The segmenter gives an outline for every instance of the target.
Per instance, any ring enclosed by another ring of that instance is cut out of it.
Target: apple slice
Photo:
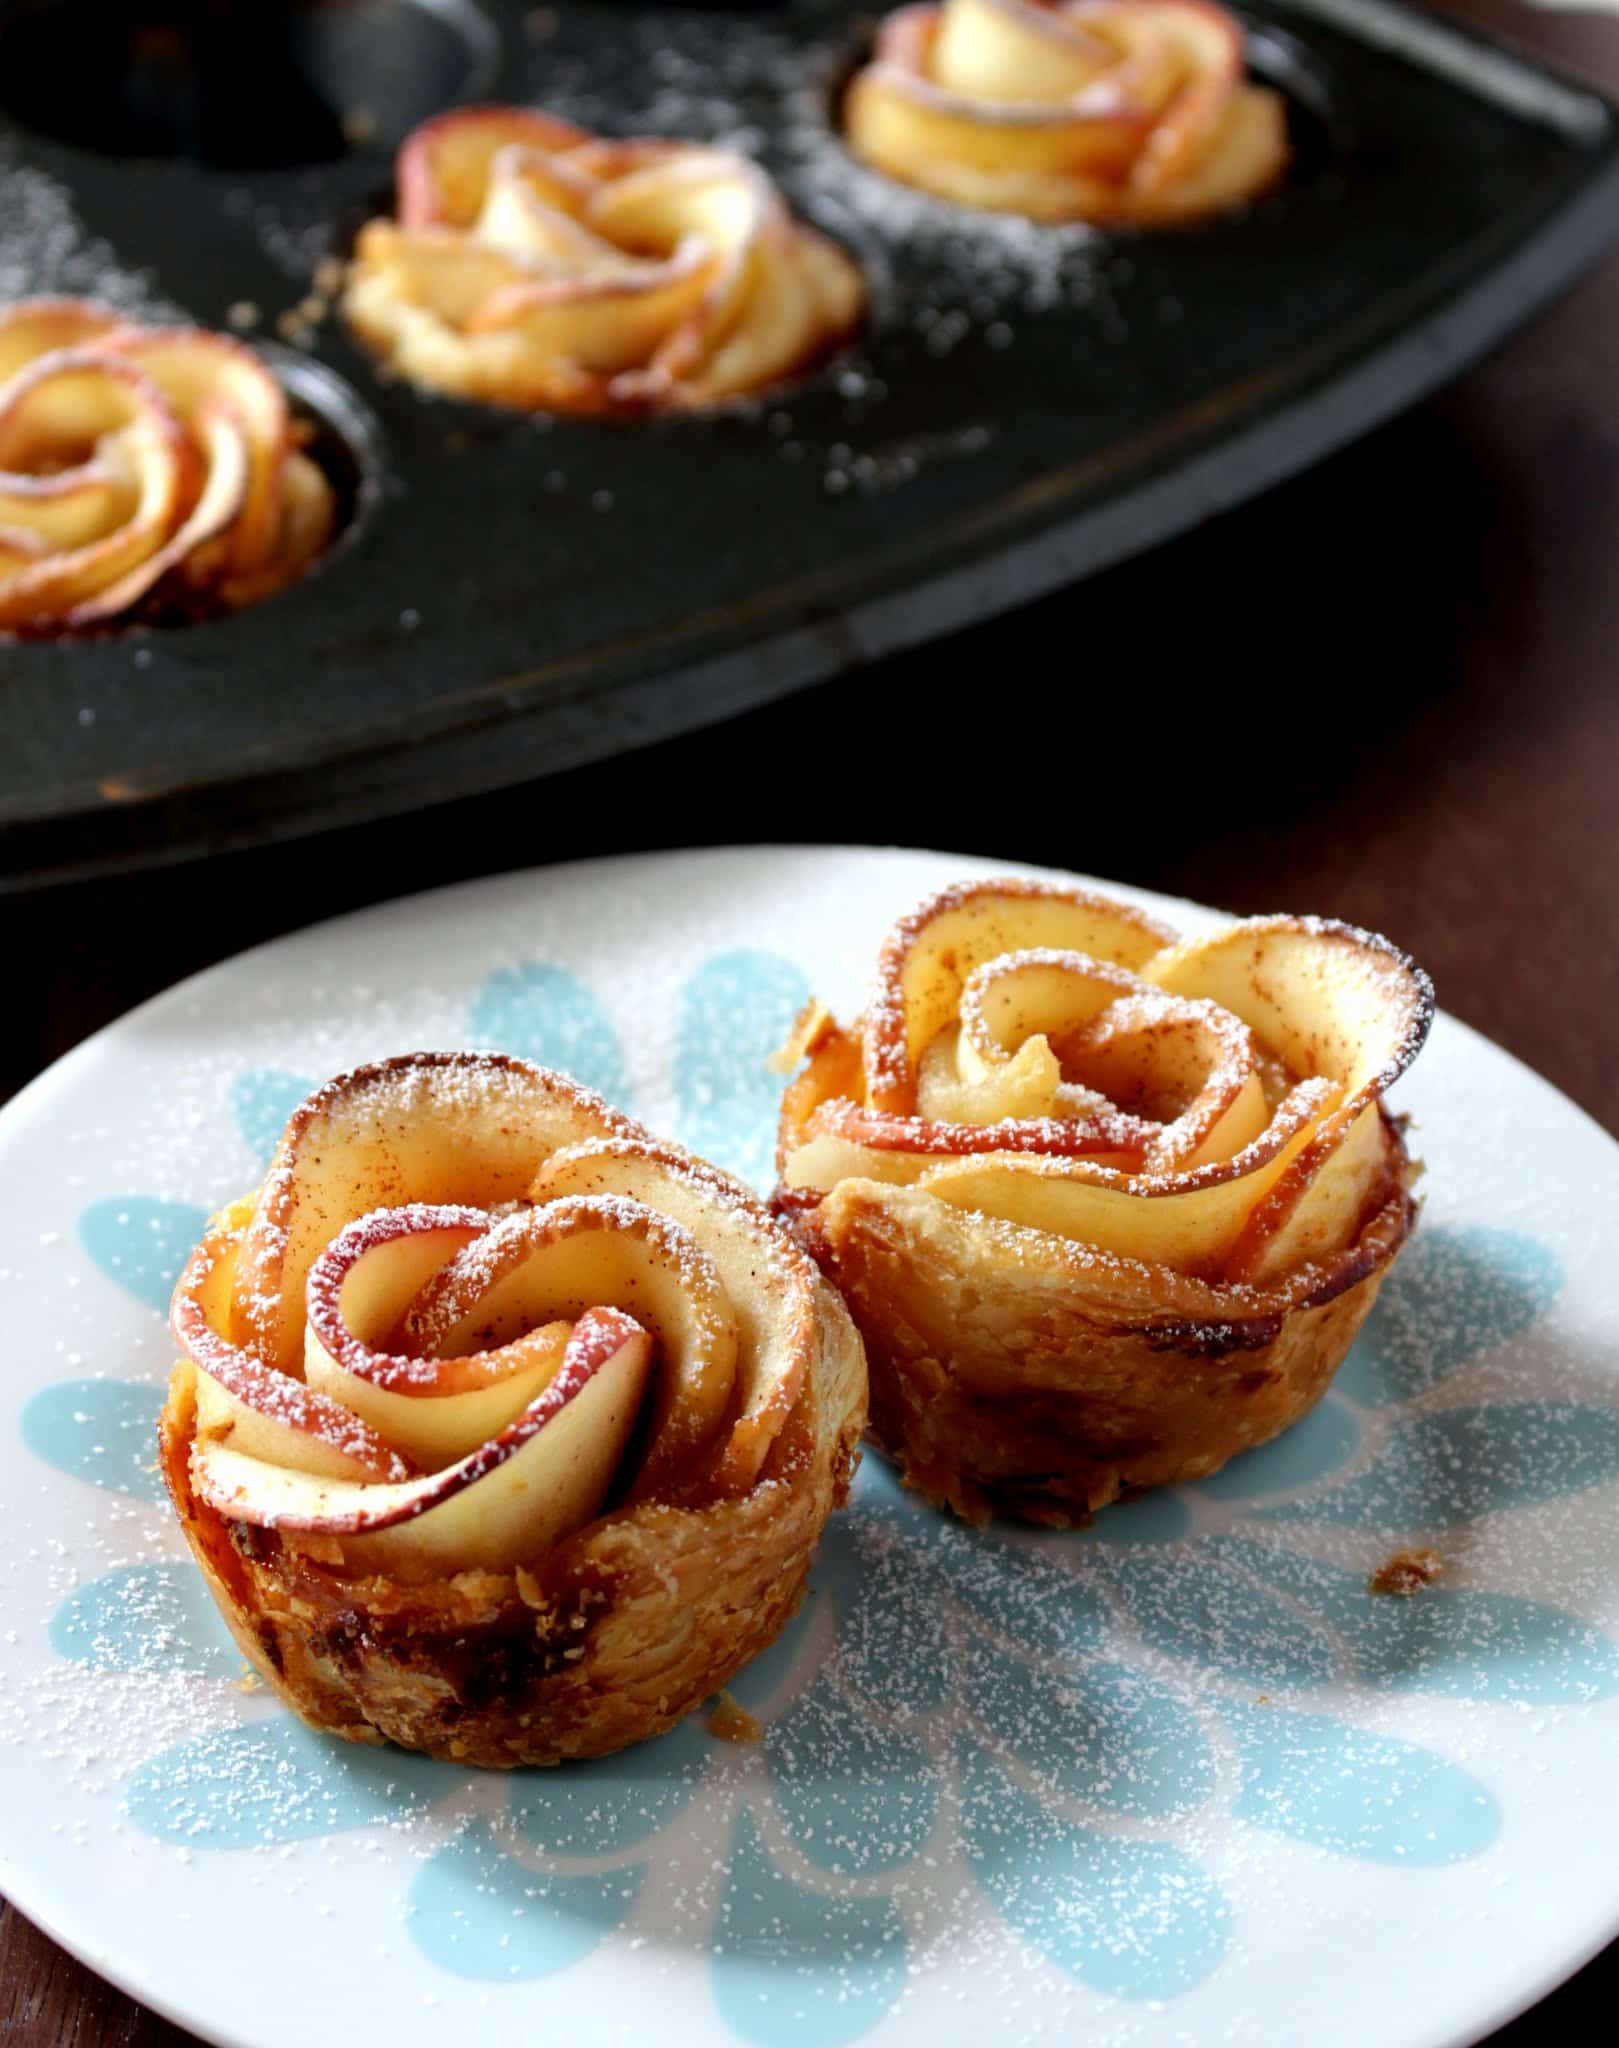
[[[1153,961],[1142,977],[1173,994],[1210,1000],[1242,1019],[1294,1075],[1327,1074],[1340,1085],[1346,1102],[1384,1092],[1416,1055],[1430,1029],[1434,1005],[1432,984],[1421,968],[1386,939],[1336,920],[1278,915],[1246,920],[1204,939],[1184,942]]]
[[[893,929],[880,954],[877,989],[868,1011],[865,1038],[866,1096],[873,1110],[909,1116],[916,1108],[916,1072],[926,1046],[958,1016],[966,982],[976,968],[1007,953],[1043,949],[1082,954],[1101,962],[1135,969],[1174,942],[1175,934],[1144,914],[1087,893],[1031,881],[1004,880],[960,885],[931,898]]]
[[[69,297],[35,297],[0,306],[0,385],[37,358],[60,349],[81,346],[121,329],[126,323],[123,315],[97,302]]]
[[[0,388],[0,471],[48,470],[65,458],[83,473],[82,450],[96,448],[95,464],[125,475],[131,508],[121,524],[74,547],[18,562],[9,576],[0,573],[0,629],[63,620],[92,607],[102,592],[133,576],[163,546],[191,496],[197,462],[181,425],[156,385],[132,364],[96,349],[76,348],[44,355]],[[13,518],[20,510],[26,493],[16,492],[9,503]]]
[[[985,1124],[952,1124],[887,1114],[847,1101],[833,1101],[814,1111],[810,1128],[815,1133],[882,1151],[908,1153],[934,1159],[963,1156],[1030,1154],[1130,1167],[1139,1165],[1160,1130],[1154,1123],[1110,1109],[1075,1118],[1039,1117]]]
[[[592,1092],[524,1061],[493,1053],[422,1053],[363,1067],[327,1083],[295,1111],[278,1146],[237,1261],[232,1326],[268,1364],[294,1374],[302,1368],[307,1276],[319,1255],[350,1221],[373,1210],[420,1202],[493,1208],[522,1196],[549,1152],[606,1133],[634,1136],[636,1127]]]
[[[723,1409],[715,1413],[713,1383],[675,1386],[673,1373],[666,1397],[678,1405],[666,1417],[635,1488],[636,1499],[652,1494],[665,1479],[689,1476],[713,1492],[742,1493],[752,1486],[798,1399],[818,1309],[792,1260],[771,1255],[779,1239],[773,1220],[747,1187],[690,1155],[643,1138],[627,1142],[610,1138],[589,1141],[553,1154],[530,1189],[534,1201],[566,1208],[577,1204],[644,1205],[701,1252],[719,1284],[721,1301],[735,1338],[733,1385],[726,1386]],[[694,1461],[689,1450],[701,1442],[707,1455]],[[676,1462],[680,1445],[687,1446],[685,1470]]]
[[[231,523],[230,566],[233,573],[248,575],[262,566],[274,550],[279,533],[282,472],[292,443],[291,417],[283,387],[261,359],[244,344],[228,336],[190,327],[129,328],[110,337],[107,345],[148,374],[210,458],[210,479],[203,495],[210,509],[204,526],[202,504],[192,517],[198,529],[187,542],[188,550]],[[222,465],[234,472],[230,488],[218,475]]]
[[[446,112],[417,127],[402,145],[396,163],[398,220],[406,228],[439,226],[470,227],[482,209],[494,160],[501,150],[515,145],[549,153],[567,150],[588,142],[589,137],[571,124],[524,108],[492,105],[460,107]]]
[[[841,251],[824,264],[830,245],[804,225],[789,223],[774,211],[764,214],[751,234],[735,238],[713,270],[699,305],[680,327],[672,331],[644,372],[655,385],[670,378],[679,364],[691,390],[706,404],[769,384],[803,366],[858,318],[860,294],[839,289],[851,274]]]
[[[1028,947],[980,964],[967,978],[959,1003],[960,1028],[947,1025],[924,1050],[916,1073],[917,1108],[924,1119],[948,1124],[995,1125],[1011,1120],[1087,1118],[1115,1108],[1106,1092],[1064,1081],[1062,1058],[1080,1031],[1116,1001],[1141,991],[1142,985],[1127,969],[1074,952]]]
[[[952,178],[993,188],[998,180],[1015,189],[1049,179],[1069,196],[1077,187],[1102,196],[1126,173],[1152,129],[1152,112],[1125,93],[1108,91],[1108,64],[1080,57],[1073,69],[1089,69],[1090,81],[1071,96],[1040,92],[1024,63],[987,65],[983,75],[999,96],[975,90],[961,79],[968,53],[940,30],[938,8],[905,9],[884,24],[872,63],[855,74],[845,103],[845,126],[856,151],[895,177],[940,189]],[[940,78],[935,65],[942,45],[953,82]],[[1041,71],[1050,71],[1050,48],[1041,51]]]
[[[600,188],[597,179],[579,169],[575,158],[551,156],[537,150],[509,147],[499,153],[492,164],[485,199],[471,233],[477,245],[506,253],[548,275],[578,274],[619,266],[635,267],[638,259],[585,224],[585,217]],[[633,245],[657,250],[660,244]]]
[[[1220,120],[1195,163],[1175,177],[1165,177],[1151,161],[1143,165],[1141,181],[1132,183],[1129,217],[1145,225],[1172,224],[1199,219],[1253,200],[1273,188],[1284,175],[1289,158],[1287,102],[1279,91],[1264,87],[1243,87],[1228,101]]]
[[[0,524],[0,588],[8,580],[35,566],[48,551],[47,545],[36,535],[19,527]]]
[[[451,330],[462,330],[494,293],[526,283],[528,274],[523,263],[507,249],[487,245],[463,233],[441,228],[404,228],[384,219],[367,223],[357,243],[356,263],[374,277],[387,276],[393,291],[418,318],[435,320]]]
[[[1376,1101],[1355,1109],[1353,1105],[1322,1121],[1309,1146],[1292,1161],[1264,1202],[1257,1207],[1229,1259],[1228,1278],[1264,1284],[1313,1261],[1326,1258],[1354,1239],[1365,1215],[1378,1198],[1387,1199],[1394,1175],[1402,1170],[1402,1153],[1390,1122]]]
[[[528,1408],[496,1438],[444,1470],[391,1486],[322,1478],[267,1463],[199,1435],[192,1452],[192,1480],[199,1497],[226,1517],[293,1535],[304,1532],[338,1540],[346,1568],[418,1582],[469,1569],[506,1570],[537,1559],[599,1513],[631,1433],[646,1387],[654,1349],[650,1337],[630,1316],[607,1309],[589,1311],[575,1327],[557,1375]]]
[[[1253,1034],[1239,1018],[1210,1000],[1179,997],[1138,982],[1134,993],[1122,996],[1065,1038],[1064,1051],[1087,1080],[1114,1101],[1161,1121],[1143,1164],[1149,1174],[1188,1171],[1233,1156],[1260,1137],[1271,1119]]]
[[[1262,1135],[1237,1155],[1190,1171],[1153,1176],[1114,1169],[1093,1160],[1005,1153],[984,1158],[962,1157],[940,1161],[919,1177],[926,1192],[953,1205],[1146,1262],[1168,1264],[1192,1274],[1217,1274],[1261,1201],[1309,1145],[1319,1119],[1337,1099],[1332,1083],[1320,1078],[1299,1085],[1281,1105]]]
[[[996,1079],[1012,1058],[1032,1041],[1059,1042],[1087,1024],[1117,999],[1139,992],[1141,981],[1125,968],[1075,951],[1028,947],[1015,949],[979,965],[967,978],[960,996],[959,1069],[963,1083],[980,1084]]]
[[[988,1124],[1104,1109],[1110,1105],[1098,1097],[1079,1103],[1078,1092],[1064,1083],[1061,1064],[1045,1033],[1039,1031],[990,1060],[983,1059],[968,1038],[966,1028],[947,1027],[924,1049],[917,1071],[917,1111],[923,1121],[947,1124]]]
[[[1030,5],[1027,0],[955,0],[947,7],[925,9],[930,28],[929,70],[934,81],[947,91],[969,99],[1049,105],[1074,98],[1118,62],[1118,51],[1109,41],[1088,33],[1074,13],[1047,5]]]
[[[660,1363],[652,1423],[636,1491],[644,1495],[695,1460],[715,1437],[733,1400],[738,1365],[738,1321],[714,1260],[682,1224],[624,1191],[565,1196],[542,1177],[542,1202],[505,1220],[433,1278],[410,1313],[405,1326],[413,1349],[429,1354],[460,1354],[474,1344],[517,1346],[541,1319],[579,1316],[595,1305],[611,1305],[633,1315],[656,1338]]]
[[[66,470],[46,475],[0,471],[0,529],[25,535],[32,554],[56,553],[87,547],[121,526],[134,513],[139,495],[133,478],[113,464],[93,460]]]
[[[409,1477],[413,1467],[351,1411],[231,1342],[231,1300],[240,1241],[239,1233],[227,1227],[211,1230],[192,1255],[178,1283],[171,1308],[171,1329],[196,1369],[197,1435],[248,1457],[330,1479],[398,1481]]]
[[[1435,1000],[1428,976],[1388,940],[1334,920],[1282,916],[1249,920],[1203,940],[1187,942],[1152,963],[1147,978],[1176,993],[1208,998],[1242,1018],[1293,1073],[1329,1076],[1338,1088],[1335,1103],[1250,1222],[1233,1254],[1232,1277],[1261,1281],[1343,1240],[1390,1171],[1391,1152],[1379,1101],[1420,1050],[1431,1024]]]
[[[1027,0],[945,0],[944,6],[905,7],[882,24],[871,64],[856,73],[845,102],[846,129],[855,151],[891,175],[957,201],[1049,219],[1156,223],[1190,219],[1240,205],[1275,183],[1288,159],[1285,103],[1279,92],[1245,83],[1243,32],[1237,19],[1210,0],[1072,0],[1066,5],[1036,5]]]
[[[248,499],[253,464],[245,434],[228,412],[210,404],[195,423],[194,431],[205,456],[205,485],[190,512],[162,546],[149,553],[144,560],[67,613],[63,623],[73,627],[112,617],[130,608],[167,573],[187,561],[200,548],[226,531],[241,516]]]
[[[575,276],[543,277],[512,284],[493,293],[465,322],[468,336],[499,333],[515,334],[541,357],[572,363],[595,376],[610,376],[645,363],[671,329],[697,312],[714,269],[713,256],[698,238],[684,242],[667,261],[651,265],[629,264],[620,256],[607,271]]]
[[[459,1255],[485,1245],[494,1219],[481,1210],[412,1204],[363,1217],[343,1231],[315,1264],[308,1281],[304,1364],[306,1384],[362,1419],[424,1470],[438,1470],[493,1438],[529,1406],[560,1367],[571,1326],[565,1320],[519,1331],[508,1344],[445,1356],[422,1355],[419,1345],[404,1351],[383,1348],[410,1324],[411,1311]]]

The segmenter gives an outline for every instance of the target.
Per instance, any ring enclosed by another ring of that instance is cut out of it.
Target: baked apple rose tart
[[[825,1517],[845,1498],[865,1411],[864,1360],[849,1317],[803,1252],[744,1187],[650,1134],[565,1077],[500,1055],[418,1055],[356,1070],[316,1092],[292,1116],[262,1189],[218,1215],[177,1284],[171,1320],[181,1348],[161,1426],[162,1467],[194,1555],[242,1650],[272,1687],[315,1728],[487,1766],[514,1766],[605,1754],[666,1729],[770,1643],[797,1604]]]
[[[1325,1391],[1410,1229],[1415,1170],[1381,1096],[1419,1050],[1433,1010],[1428,978],[1385,940],[1337,923],[1294,917],[1257,918],[1189,943],[1136,910],[1071,888],[998,880],[954,889],[922,905],[885,942],[874,996],[852,1033],[812,1005],[786,1054],[809,1059],[782,1101],[778,1203],[845,1297],[868,1349],[872,1436],[920,1491],[975,1521],[996,1514],[1077,1525],[1122,1494],[1203,1476],[1297,1421]]]
[[[305,454],[284,391],[262,359],[232,338],[192,327],[146,327],[91,301],[61,298],[25,300],[0,308],[0,629],[37,633],[93,627],[126,616],[150,596],[172,597],[180,609],[232,608],[258,601],[298,577],[327,544],[335,522],[333,491],[321,468]]]
[[[1288,156],[1286,111],[1279,92],[1247,83],[1243,31],[1232,15],[1206,0],[946,0],[903,8],[883,21],[872,60],[852,81],[846,103],[846,131],[854,151],[888,175],[956,202],[1049,220],[1169,225],[1229,210],[1259,195],[1281,178]]]
[[[428,389],[513,408],[589,414],[697,409],[772,386],[803,371],[852,332],[863,315],[864,288],[858,267],[830,240],[791,215],[770,179],[750,161],[727,150],[665,140],[607,141],[545,114],[486,106],[439,115],[409,136],[397,160],[398,221],[370,221],[358,239],[343,302],[349,322],[364,342],[398,372]]]

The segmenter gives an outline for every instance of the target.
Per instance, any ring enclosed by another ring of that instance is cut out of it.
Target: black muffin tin
[[[544,9],[476,0],[331,0],[288,11],[259,43],[197,42],[205,10],[0,0],[0,278],[8,289],[107,285],[214,325],[258,307],[261,339],[314,419],[351,514],[342,541],[307,580],[259,607],[203,624],[0,647],[0,887],[282,835],[524,779],[689,728],[1012,604],[1181,530],[1313,460],[1448,377],[1580,273],[1619,221],[1614,115],[1600,99],[1479,38],[1383,0],[1281,0],[1247,21],[1252,66],[1289,94],[1296,160],[1287,188],[1242,216],[1175,233],[1097,237],[963,213],[900,191],[849,164],[836,138],[836,97],[873,24],[819,0],[736,14],[595,4]],[[530,420],[435,399],[383,379],[333,318],[284,346],[276,324],[368,214],[391,205],[391,146],[426,112],[468,97],[529,101],[610,131],[654,130],[741,141],[868,267],[873,310],[860,340],[785,394],[714,416],[625,423]],[[48,224],[36,274],[5,219],[9,178]],[[79,90],[60,76],[76,48],[88,53]]]

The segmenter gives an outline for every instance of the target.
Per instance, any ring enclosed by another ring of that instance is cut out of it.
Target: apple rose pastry
[[[865,1410],[864,1361],[850,1319],[802,1251],[743,1186],[650,1135],[567,1078],[502,1056],[445,1054],[398,1059],[333,1080],[292,1116],[262,1189],[218,1216],[177,1284],[172,1324],[182,1350],[161,1424],[162,1466],[192,1551],[241,1648],[269,1684],[315,1728],[483,1765],[510,1766],[605,1754],[666,1729],[768,1644],[798,1603],[821,1526],[846,1493]]]
[[[906,6],[882,22],[872,61],[854,76],[846,101],[845,128],[854,151],[888,175],[956,202],[1053,221],[1168,224],[1226,211],[1254,198],[1281,178],[1288,156],[1286,111],[1280,93],[1247,84],[1242,27],[1224,9],[1206,0],[945,0],[943,5]]]
[[[143,327],[89,300],[38,299],[0,307],[0,629],[40,633],[94,626],[126,616],[147,599],[171,601],[184,612],[254,603],[296,578],[328,543],[334,524],[333,490],[320,468],[304,454],[282,387],[262,361],[237,340],[191,327]]]
[[[770,180],[748,160],[724,150],[671,141],[609,141],[522,108],[459,109],[428,122],[404,142],[398,162],[398,221],[374,220],[360,234],[345,293],[346,316],[363,341],[397,371],[428,389],[513,408],[590,414],[657,409],[690,410],[769,387],[803,371],[856,328],[865,302],[860,271],[838,247],[790,214]]]
[[[874,997],[852,1034],[812,1005],[788,1055],[810,1057],[782,1103],[779,1204],[844,1295],[867,1346],[873,1436],[916,1488],[974,1521],[999,1513],[1057,1525],[1080,1524],[1121,1494],[1205,1475],[1293,1423],[1324,1393],[1411,1226],[1414,1170],[1381,1095],[1421,1047],[1433,1006],[1427,977],[1384,940],[1337,923],[1286,917],[1257,918],[1187,944],[1136,910],[1066,887],[999,881],[956,888],[921,906],[885,942]]]

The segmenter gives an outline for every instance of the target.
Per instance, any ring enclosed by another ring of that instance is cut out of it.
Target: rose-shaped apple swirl
[[[771,386],[806,369],[857,326],[865,300],[860,272],[838,247],[791,215],[765,173],[733,152],[669,141],[604,141],[549,117],[514,108],[472,108],[441,115],[406,140],[398,166],[399,221],[371,221],[359,238],[345,293],[346,316],[360,337],[395,369],[426,388],[516,408],[591,414],[698,408]]]
[[[333,489],[319,467],[302,452],[282,387],[258,357],[231,338],[192,328],[148,328],[89,301],[49,298],[0,307],[0,629],[41,632],[91,627],[127,614],[160,587],[183,609],[251,604],[297,577],[328,542],[334,521]]]
[[[771,1640],[798,1599],[821,1523],[845,1490],[864,1411],[864,1368],[849,1320],[802,1252],[743,1187],[648,1134],[563,1077],[499,1056],[425,1055],[355,1072],[314,1095],[293,1117],[263,1189],[219,1217],[178,1283],[172,1321],[182,1349],[163,1426],[164,1468],[193,1548],[240,1643],[267,1679],[315,1726],[481,1762],[511,1764],[606,1752],[671,1724]]]
[[[1433,1006],[1427,977],[1384,939],[1322,920],[1262,917],[1190,943],[1133,909],[1060,886],[1000,881],[947,891],[902,922],[884,946],[874,998],[852,1034],[813,1008],[789,1051],[809,1061],[783,1099],[778,1203],[843,1292],[868,1347],[873,1435],[918,1487],[973,1518],[997,1512],[1077,1522],[1124,1492],[1204,1475],[1293,1422],[1324,1392],[1410,1227],[1412,1166],[1381,1096],[1421,1047]]]
[[[943,5],[908,6],[884,20],[872,61],[854,77],[846,101],[846,133],[855,152],[889,175],[956,202],[1053,221],[1170,224],[1229,210],[1255,197],[1281,178],[1288,156],[1286,111],[1278,92],[1246,83],[1243,31],[1232,15],[1207,0],[945,0]]]

